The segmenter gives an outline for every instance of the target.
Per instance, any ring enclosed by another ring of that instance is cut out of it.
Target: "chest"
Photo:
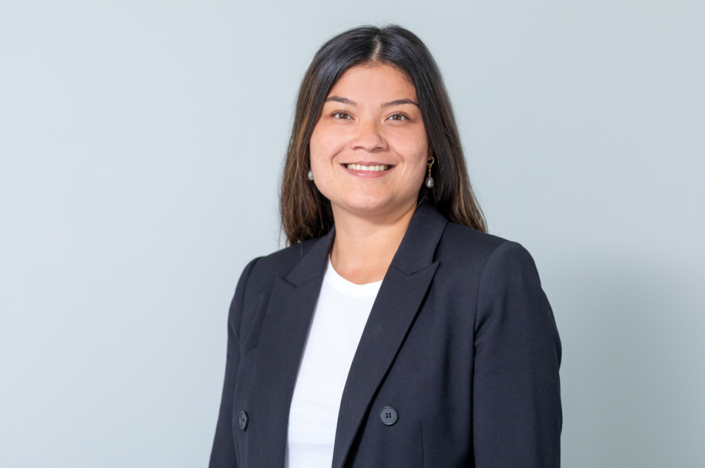
[[[377,317],[366,320],[350,320],[313,314],[316,304],[314,300],[308,315],[302,314],[306,327],[300,348],[293,347],[290,342],[298,340],[296,327],[290,328],[290,339],[269,336],[271,329],[263,325],[267,314],[273,314],[272,299],[279,304],[297,304],[297,292],[286,288],[271,292],[273,297],[262,297],[251,302],[260,309],[252,312],[253,320],[244,340],[234,399],[234,408],[247,408],[252,422],[247,431],[235,430],[236,449],[243,466],[268,466],[258,464],[267,458],[262,449],[279,452],[283,458],[290,424],[310,418],[297,416],[297,411],[322,411],[317,417],[327,437],[339,450],[346,445],[340,434],[348,431],[350,440],[345,457],[345,466],[369,466],[370,461],[388,467],[414,467],[434,459],[446,466],[462,465],[471,455],[473,331],[474,316],[471,288],[464,294],[453,285],[454,295],[430,281],[425,289],[416,293],[419,298],[409,313],[408,322],[401,332],[394,320],[382,320]],[[395,302],[385,302],[383,297],[374,304],[376,315],[396,315]],[[300,372],[307,373],[307,391],[301,394],[310,398],[299,401],[294,388]],[[315,393],[328,389],[340,398],[322,398],[317,406]],[[316,362],[307,365],[304,350],[310,351]],[[388,424],[390,407],[393,411],[394,424]],[[384,352],[367,354],[373,346]],[[271,388],[273,375],[279,388]],[[358,413],[345,410],[358,407]],[[272,347],[281,347],[278,353]]]

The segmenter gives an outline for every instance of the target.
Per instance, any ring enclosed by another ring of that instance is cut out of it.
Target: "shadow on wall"
[[[645,265],[643,260],[622,260],[610,258],[601,263],[575,261],[567,268],[552,269],[553,276],[543,281],[556,316],[563,345],[563,359],[561,369],[564,424],[562,443],[562,466],[574,468],[626,468],[705,467],[705,286],[705,270],[701,265],[686,272],[682,265],[672,268],[662,265]]]

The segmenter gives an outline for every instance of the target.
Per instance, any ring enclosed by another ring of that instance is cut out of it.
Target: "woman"
[[[553,315],[530,254],[519,244],[486,234],[484,219],[470,187],[453,112],[437,66],[423,43],[405,28],[357,27],[330,40],[317,52],[300,88],[281,192],[281,217],[290,247],[250,262],[241,275],[229,313],[227,365],[222,400],[210,465],[214,467],[405,467],[559,467],[562,418],[559,387],[560,343]]]

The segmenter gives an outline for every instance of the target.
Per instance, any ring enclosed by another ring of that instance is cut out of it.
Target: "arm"
[[[259,258],[255,258],[245,268],[239,279],[229,312],[228,323],[228,335],[226,369],[220,409],[216,432],[211,454],[209,468],[236,468],[234,440],[232,428],[233,422],[232,408],[236,374],[238,369],[240,354],[239,332],[242,309],[246,284],[253,266]]]
[[[473,381],[473,441],[476,467],[527,468],[558,468],[560,464],[560,437],[562,425],[559,373],[561,357],[561,344],[551,307],[541,287],[539,277],[532,257],[521,245],[513,242],[504,242],[490,255],[480,279],[475,334],[475,367]]]

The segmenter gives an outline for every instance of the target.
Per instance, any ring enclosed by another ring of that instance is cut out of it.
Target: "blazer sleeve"
[[[244,269],[239,280],[229,309],[227,333],[227,354],[225,375],[220,407],[215,436],[210,459],[209,468],[237,468],[236,462],[233,431],[233,401],[235,382],[240,356],[239,330],[246,285],[253,266],[259,258],[255,258]]]
[[[561,344],[551,307],[541,287],[539,276],[534,262],[528,251],[518,243],[507,241],[496,248],[487,260],[479,284],[477,314],[475,329],[475,359],[473,381],[473,442],[476,468],[500,467],[505,468],[556,468],[560,466],[560,437],[562,425],[559,373],[561,358]]]

